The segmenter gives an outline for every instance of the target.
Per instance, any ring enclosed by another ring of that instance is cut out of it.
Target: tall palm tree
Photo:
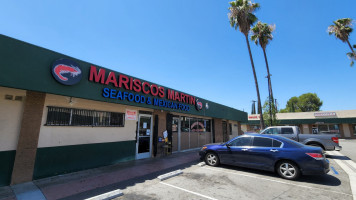
[[[231,7],[229,7],[230,12],[229,15],[230,24],[236,31],[239,27],[239,30],[245,37],[248,48],[250,59],[254,77],[256,89],[258,100],[258,110],[260,114],[260,128],[263,129],[264,127],[264,122],[262,113],[262,109],[259,90],[257,78],[255,70],[254,64],[250,47],[248,36],[250,29],[251,26],[257,21],[257,17],[253,14],[254,11],[259,8],[259,4],[257,3],[253,3],[249,0],[236,0],[229,3]]]
[[[352,53],[355,58],[356,56],[356,54],[354,50],[349,41],[349,36],[353,29],[351,28],[353,20],[350,18],[343,18],[332,22],[335,24],[329,26],[328,29],[329,36],[330,35],[334,34],[336,38],[341,40],[342,42],[346,42],[350,48]]]
[[[356,54],[352,52],[349,52],[346,54],[347,56],[351,61],[350,66],[353,66],[354,65],[354,61],[356,61]],[[353,48],[356,49],[356,45],[354,43]]]
[[[252,33],[251,40],[255,42],[256,45],[260,44],[260,45],[263,50],[266,65],[267,71],[268,84],[269,94],[269,109],[271,125],[273,120],[272,115],[272,109],[275,109],[274,102],[272,87],[271,82],[271,74],[270,74],[268,62],[266,54],[266,48],[270,40],[274,39],[273,38],[272,32],[275,30],[275,26],[266,24],[259,21],[251,30]]]

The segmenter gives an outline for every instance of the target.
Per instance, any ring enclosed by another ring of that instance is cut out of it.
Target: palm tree
[[[250,29],[251,25],[252,25],[257,21],[257,17],[253,14],[254,11],[259,8],[259,4],[257,3],[253,3],[249,0],[236,0],[229,3],[231,7],[229,7],[230,12],[229,15],[230,24],[236,31],[239,27],[239,30],[245,37],[248,48],[250,59],[254,77],[256,89],[258,100],[258,110],[260,114],[260,128],[264,130],[264,122],[262,113],[262,109],[259,90],[257,78],[255,70],[254,64],[250,47],[248,36]]]
[[[353,20],[350,18],[342,18],[332,22],[335,24],[329,26],[328,29],[329,36],[330,35],[334,34],[336,38],[341,40],[343,42],[347,42],[352,52],[353,56],[350,57],[356,57],[356,54],[349,41],[349,36],[353,29],[351,28]]]
[[[272,89],[271,80],[271,74],[270,74],[268,62],[266,54],[266,48],[270,40],[274,39],[273,38],[272,32],[275,30],[275,26],[266,24],[259,21],[251,30],[252,33],[251,40],[255,42],[256,45],[260,44],[260,45],[263,50],[266,65],[267,71],[268,84],[269,94],[269,109],[271,125],[273,120],[272,115],[272,109],[275,109],[274,105],[274,101]]]
[[[351,60],[350,66],[353,66],[354,62],[356,59],[356,54],[352,52],[350,52],[346,54],[349,59]],[[356,49],[356,45],[354,43],[353,48]]]

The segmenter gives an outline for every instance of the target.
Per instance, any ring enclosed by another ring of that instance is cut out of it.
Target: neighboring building
[[[247,113],[144,80],[127,75],[99,66],[4,36],[0,34],[0,109],[1,113],[0,122],[0,186],[25,182],[35,179],[118,163],[125,161],[165,155],[175,152],[198,148],[207,143],[226,141],[231,137],[241,134],[241,122],[247,122]],[[147,70],[152,70],[151,66],[147,66]]]
[[[294,125],[299,126],[300,130],[304,133],[311,133],[315,134],[328,133],[335,133],[340,134],[340,138],[356,138],[356,110],[342,110],[338,111],[324,111],[306,112],[284,113],[277,113],[277,118],[281,126],[282,125]],[[259,115],[248,115],[248,123],[244,123],[242,126],[242,131],[253,131],[257,132],[260,129],[259,124]]]

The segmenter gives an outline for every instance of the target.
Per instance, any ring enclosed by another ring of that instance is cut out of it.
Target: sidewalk
[[[33,182],[43,194],[47,200],[60,199],[84,199],[99,195],[113,190],[122,189],[134,184],[142,182],[146,180],[153,179],[162,174],[170,172],[179,169],[183,169],[199,162],[198,150],[194,150],[194,151],[175,153],[169,156],[157,158],[152,158],[121,163],[116,165],[108,166],[82,171],[33,181]],[[16,198],[10,187],[2,187],[0,190],[0,200],[12,200]]]

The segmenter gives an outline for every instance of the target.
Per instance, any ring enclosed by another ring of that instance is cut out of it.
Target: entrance
[[[139,114],[138,127],[137,131],[136,158],[137,159],[149,158],[151,156],[152,136],[151,138],[152,132],[152,117],[151,115],[143,114]]]

